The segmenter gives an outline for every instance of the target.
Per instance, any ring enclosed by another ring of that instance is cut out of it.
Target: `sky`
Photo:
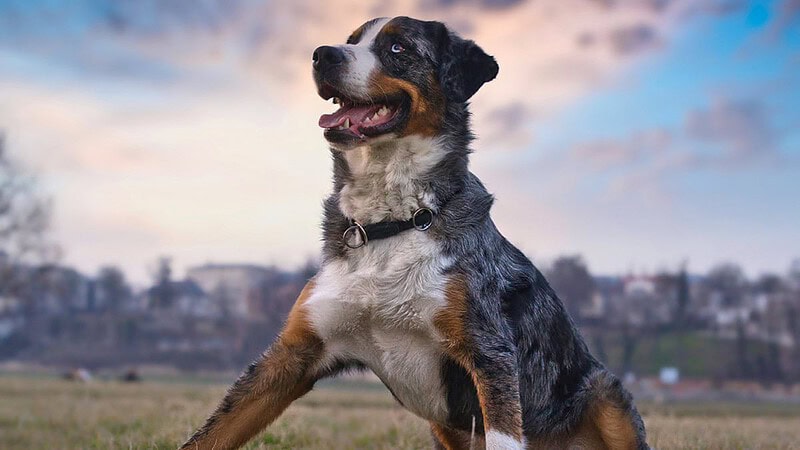
[[[593,273],[620,274],[676,269],[684,261],[699,274],[724,261],[736,261],[752,276],[768,271],[783,273],[800,251],[800,1],[674,0],[398,0],[316,1],[192,0],[117,2],[98,0],[0,0],[0,124],[11,156],[37,176],[40,190],[54,201],[52,234],[63,250],[63,262],[90,274],[106,263],[120,265],[136,283],[145,283],[157,257],[169,254],[179,270],[210,261],[260,263],[292,268],[319,254],[321,202],[331,188],[330,155],[317,124],[318,116],[335,108],[316,96],[310,72],[310,55],[317,45],[342,43],[353,29],[372,17],[404,15],[443,22],[496,57],[501,73],[472,98],[477,139],[470,167],[496,196],[493,218],[502,232],[542,266],[561,254],[582,254]]]

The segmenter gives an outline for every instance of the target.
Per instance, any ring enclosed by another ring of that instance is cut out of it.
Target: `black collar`
[[[345,245],[349,248],[353,249],[361,247],[374,240],[383,239],[394,236],[402,232],[413,228],[421,231],[425,231],[431,226],[434,214],[429,208],[420,208],[414,212],[411,219],[404,221],[385,221],[366,225],[362,225],[353,219],[349,219],[350,225],[343,234],[342,238]]]

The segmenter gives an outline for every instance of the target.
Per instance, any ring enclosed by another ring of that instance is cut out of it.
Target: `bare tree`
[[[620,327],[620,335],[622,347],[622,351],[620,367],[620,374],[626,374],[633,371],[633,360],[638,344],[642,337],[642,327],[634,325],[629,321],[624,321]]]
[[[212,300],[217,307],[219,311],[221,322],[225,323],[230,322],[234,314],[234,299],[232,296],[231,290],[225,282],[219,283],[211,294]]]
[[[684,322],[687,317],[687,312],[689,311],[691,302],[691,297],[687,267],[687,263],[684,262],[677,277],[676,307],[674,316],[673,318],[676,328],[683,328],[685,324]]]
[[[547,275],[548,279],[558,295],[562,300],[570,313],[576,321],[580,321],[580,311],[591,302],[591,298],[595,288],[595,283],[583,259],[578,255],[571,256],[563,256],[556,259],[548,271]]]
[[[791,262],[789,270],[787,280],[789,287],[799,292],[800,292],[800,258],[796,258]]]
[[[97,296],[102,303],[104,308],[116,312],[122,310],[132,297],[132,290],[126,281],[124,273],[117,267],[113,266],[107,266],[100,269],[96,283]]]
[[[25,270],[24,265],[38,265],[55,259],[57,255],[57,248],[45,239],[50,217],[50,203],[40,197],[35,188],[35,180],[23,171],[20,166],[8,157],[5,144],[5,136],[0,132],[0,295],[18,295],[31,271]]]
[[[178,294],[172,281],[172,277],[171,258],[167,257],[162,257],[158,260],[156,268],[153,273],[154,281],[154,285],[151,289],[150,296],[151,307],[163,309],[169,309],[173,307]]]
[[[724,263],[711,269],[704,282],[707,288],[721,296],[721,301],[724,306],[739,306],[747,292],[747,280],[741,267],[733,263]]]
[[[736,320],[735,363],[734,373],[741,378],[748,378],[751,374],[750,366],[751,364],[750,358],[749,339],[746,331],[744,319],[740,318]]]
[[[789,364],[787,364],[787,371],[790,375],[792,381],[800,380],[800,257],[791,262],[787,279],[788,288],[786,294],[786,309],[785,313],[786,327],[793,344],[790,351],[791,356]]]
[[[613,302],[609,309],[608,326],[612,329],[618,330],[622,353],[619,370],[621,374],[634,371],[634,357],[640,342],[646,334],[655,332],[657,322],[656,317],[657,302],[655,296],[650,293],[636,291],[622,294]]]
[[[754,282],[753,288],[756,293],[771,295],[777,294],[785,289],[784,280],[778,275],[770,273],[764,273]]]

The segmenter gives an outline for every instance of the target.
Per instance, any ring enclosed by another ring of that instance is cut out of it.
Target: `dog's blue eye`
[[[400,53],[404,51],[406,49],[401,45],[396,43],[391,46],[391,51],[394,53]]]

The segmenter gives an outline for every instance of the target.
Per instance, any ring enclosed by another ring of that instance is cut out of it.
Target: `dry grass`
[[[19,377],[1,377],[0,382],[0,449],[148,449],[175,448],[204,418],[224,392],[224,386],[195,383],[145,383],[138,385],[124,385],[112,382],[95,382],[84,385],[49,379],[27,379]],[[391,449],[431,448],[427,423],[398,408],[386,391],[370,385],[339,384],[319,388],[294,405],[272,426],[247,447],[251,449],[317,448],[322,449]],[[800,448],[800,408],[793,406],[745,406],[732,404],[663,406],[643,405],[651,445],[660,449],[769,449]]]

